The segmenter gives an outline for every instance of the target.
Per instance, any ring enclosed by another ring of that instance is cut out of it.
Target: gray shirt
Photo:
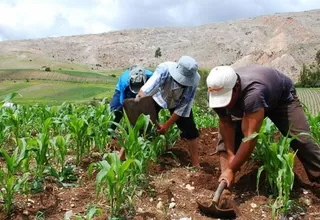
[[[234,69],[236,70],[234,71],[239,75],[241,83],[241,92],[240,97],[237,103],[231,109],[221,108],[214,109],[219,116],[231,115],[242,119],[244,113],[252,113],[257,111],[262,108],[265,108],[266,115],[270,112],[274,110],[279,104],[291,102],[293,99],[294,85],[291,79],[275,69],[262,66],[258,65],[252,65]]]

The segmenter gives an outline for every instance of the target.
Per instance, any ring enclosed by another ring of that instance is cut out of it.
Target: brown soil
[[[201,129],[200,144],[199,148],[202,170],[195,170],[189,167],[190,161],[185,140],[179,140],[174,147],[170,148],[168,152],[161,156],[157,164],[150,164],[150,170],[148,176],[149,180],[149,184],[146,190],[141,191],[135,199],[135,213],[133,219],[141,220],[146,219],[180,219],[186,217],[199,220],[213,219],[212,218],[204,216],[199,212],[196,201],[200,201],[206,204],[210,204],[213,192],[218,187],[218,178],[220,174],[219,158],[214,153],[217,133],[215,129]],[[26,198],[19,195],[16,201],[16,210],[11,218],[15,220],[22,219],[34,219],[35,213],[39,210],[45,213],[46,219],[64,219],[65,212],[72,210],[73,213],[84,216],[86,213],[86,208],[87,204],[94,203],[104,208],[105,213],[107,205],[105,201],[100,198],[95,199],[94,180],[88,178],[86,173],[87,167],[85,166],[78,172],[82,177],[76,187],[64,188],[60,188],[52,183],[47,183],[46,191],[42,193],[33,195],[29,197],[29,205]],[[233,194],[233,204],[237,214],[237,219],[245,220],[250,219],[271,219],[271,206],[273,201],[269,196],[267,188],[267,183],[263,176],[260,181],[260,188],[259,195],[256,191],[256,178],[259,165],[249,160],[241,169],[236,178],[235,183],[231,190]],[[295,205],[290,214],[291,219],[320,219],[320,188],[311,184],[308,179],[302,165],[298,159],[296,159],[295,168],[296,173],[294,187],[292,191],[292,199],[294,199]],[[171,202],[175,203],[175,208],[168,208]],[[103,215],[100,219],[107,219],[107,215]],[[4,215],[0,213],[0,219],[4,219]],[[162,207],[158,207],[160,200],[163,205]]]

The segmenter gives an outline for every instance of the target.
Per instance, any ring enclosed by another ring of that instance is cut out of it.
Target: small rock
[[[36,202],[34,200],[30,199],[28,199],[27,202],[34,204]]]
[[[190,191],[195,189],[195,187],[191,186],[189,185],[191,184],[187,184],[186,187],[186,189],[190,190]]]
[[[172,202],[169,204],[169,209],[173,209],[175,207],[176,203]]]
[[[311,199],[307,198],[302,198],[302,201],[305,205],[310,206],[312,203]]]
[[[75,204],[71,204],[71,208],[74,208],[75,206]]]
[[[152,202],[155,200],[152,198],[151,197],[149,201]]]
[[[175,200],[173,196],[171,199],[171,202],[175,202]]]
[[[138,208],[137,211],[139,213],[143,213],[144,212],[142,208]]]
[[[252,203],[249,205],[253,208],[257,208],[257,204],[253,203]]]
[[[68,211],[65,213],[64,220],[70,220],[70,219],[73,215],[73,213],[71,209],[70,211]]]
[[[289,220],[293,220],[293,217],[289,217]]]
[[[101,156],[102,155],[98,152],[92,152],[92,157],[95,158],[100,158]]]
[[[266,215],[267,214],[262,214],[262,218],[263,216],[265,219]]]
[[[307,190],[302,188],[303,193],[304,195],[308,194],[308,191]]]
[[[158,200],[159,201],[163,200],[159,197]]]
[[[303,212],[301,212],[300,215],[303,216],[306,214]]]
[[[162,201],[159,201],[156,207],[158,208],[156,209],[162,210],[163,209],[163,205]]]
[[[184,217],[182,218],[178,219],[180,220],[192,220],[192,218],[190,217]]]
[[[23,214],[28,216],[29,215],[29,211],[28,210],[24,210],[23,213]]]

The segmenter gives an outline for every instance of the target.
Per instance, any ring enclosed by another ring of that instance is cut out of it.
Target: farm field
[[[137,135],[139,130],[147,128],[148,118],[143,116],[134,128],[124,119],[115,133],[108,130],[114,116],[109,111],[108,105],[96,102],[96,105],[82,105],[96,99],[111,98],[116,83],[121,71],[107,72],[90,72],[74,70],[56,70],[49,72],[34,69],[12,70],[3,68],[0,72],[0,102],[10,93],[19,93],[11,100],[18,105],[11,107],[0,107],[0,206],[0,219],[6,219],[9,215],[13,220],[24,219],[176,219],[190,218],[204,220],[213,218],[205,216],[198,210],[196,200],[210,204],[212,194],[218,185],[218,178],[220,174],[219,158],[214,154],[217,138],[217,118],[195,105],[194,109],[195,121],[201,132],[199,149],[201,169],[191,168],[186,142],[180,138],[177,128],[171,128],[166,135],[159,135],[153,130],[141,136]],[[238,219],[269,219],[287,216],[293,219],[320,219],[320,201],[319,186],[309,182],[302,165],[297,157],[289,150],[285,137],[279,135],[266,119],[259,135],[259,144],[249,162],[245,164],[237,175],[235,184],[232,188],[235,211]],[[308,119],[311,126],[312,136],[320,144],[320,107],[318,103],[320,89],[307,89],[297,88],[299,99],[308,107]],[[127,161],[120,161],[117,155],[121,147],[126,148]],[[285,158],[293,158],[279,173],[271,164],[281,167]],[[268,164],[272,169],[261,172],[262,164]],[[164,120],[166,112],[162,112],[159,120]],[[268,154],[274,160],[264,160]],[[278,178],[287,179],[279,184]],[[294,168],[290,169],[294,162]]]
[[[315,115],[319,114],[320,110],[320,88],[298,88],[297,91],[298,96],[301,102],[305,104],[308,108],[310,112],[314,115]]]
[[[82,83],[68,82],[46,81],[33,80],[27,83],[25,80],[18,80],[16,81],[10,81],[0,82],[0,99],[4,99],[5,96],[9,93],[16,92],[22,95],[15,97],[14,102],[22,104],[42,103],[49,104],[60,104],[64,102],[82,103],[87,102],[94,99],[101,99],[112,96],[114,90],[114,86],[110,84],[102,83]]]
[[[123,70],[108,71],[102,72],[93,72],[81,70],[59,69],[55,69],[50,72],[34,69],[0,69],[0,101],[8,94],[13,92],[17,92],[22,95],[22,97],[18,96],[14,99],[15,102],[23,104],[31,103],[56,104],[61,104],[64,102],[72,102],[81,103],[90,101],[94,98],[101,99],[106,97],[110,99],[112,97],[116,83]],[[313,115],[317,115],[320,110],[320,105],[318,100],[320,100],[320,89],[314,88],[297,88],[297,92],[301,102],[305,104]],[[195,98],[200,99],[199,95]]]
[[[202,169],[189,168],[190,161],[185,141],[178,138],[177,128],[171,128],[164,137],[152,131],[140,137],[137,132],[147,128],[148,117],[140,117],[136,126],[132,127],[126,119],[121,123],[117,132],[108,134],[108,125],[113,121],[107,105],[92,106],[71,104],[64,104],[59,106],[31,105],[0,108],[0,143],[1,149],[0,168],[0,204],[3,209],[0,213],[0,219],[4,219],[7,213],[14,219],[167,219],[175,219],[188,218],[204,220],[211,218],[202,215],[197,208],[197,199],[209,204],[212,194],[217,186],[220,173],[218,156],[214,155],[217,138],[217,120],[213,115],[202,113],[200,108],[195,108],[195,120],[201,132],[199,152]],[[302,165],[296,157],[293,171],[296,175],[292,183],[288,182],[280,199],[281,203],[275,203],[278,194],[268,187],[269,177],[263,172],[259,180],[259,194],[256,190],[258,171],[265,153],[273,153],[259,149],[248,163],[242,167],[236,178],[236,183],[232,189],[234,197],[237,219],[271,219],[274,204],[278,204],[274,215],[279,216],[284,214],[295,219],[316,219],[320,217],[319,211],[320,203],[318,186],[314,185],[308,181]],[[258,138],[277,136],[272,131],[270,124],[266,121]],[[121,147],[125,147],[127,160],[120,161],[117,154]],[[276,157],[294,157],[283,144],[283,154],[278,152]],[[278,142],[276,139],[269,138],[267,145]],[[290,170],[287,171],[276,175],[290,175]],[[165,112],[163,111],[159,120],[164,120]],[[289,190],[290,200],[286,200],[287,190]],[[282,203],[290,206],[283,210]]]
[[[117,79],[120,74],[120,71],[109,72],[107,73],[86,72],[71,70],[56,70],[49,72],[33,69],[0,69],[0,101],[8,94],[15,92],[19,93],[22,96],[17,96],[14,101],[21,104],[34,103],[57,104],[62,104],[63,102],[86,103],[94,99],[101,99],[112,96]]]

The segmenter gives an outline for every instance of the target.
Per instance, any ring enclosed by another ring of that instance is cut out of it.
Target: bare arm
[[[234,156],[235,129],[234,129],[232,121],[230,116],[228,116],[220,118],[219,123],[219,131],[221,135],[227,152],[228,159],[230,162]]]
[[[242,120],[242,131],[245,137],[249,137],[250,136],[256,132],[258,133],[261,127],[262,123],[264,119],[264,114],[265,112],[263,107],[256,112],[248,114],[245,115]],[[234,158],[229,166],[229,170],[230,169],[234,172],[238,171],[243,164],[247,161],[251,154],[257,142],[257,136],[256,138],[249,140],[245,142],[242,142]]]
[[[180,117],[180,116],[174,113],[171,115],[171,117],[164,123],[169,127],[171,127]]]

